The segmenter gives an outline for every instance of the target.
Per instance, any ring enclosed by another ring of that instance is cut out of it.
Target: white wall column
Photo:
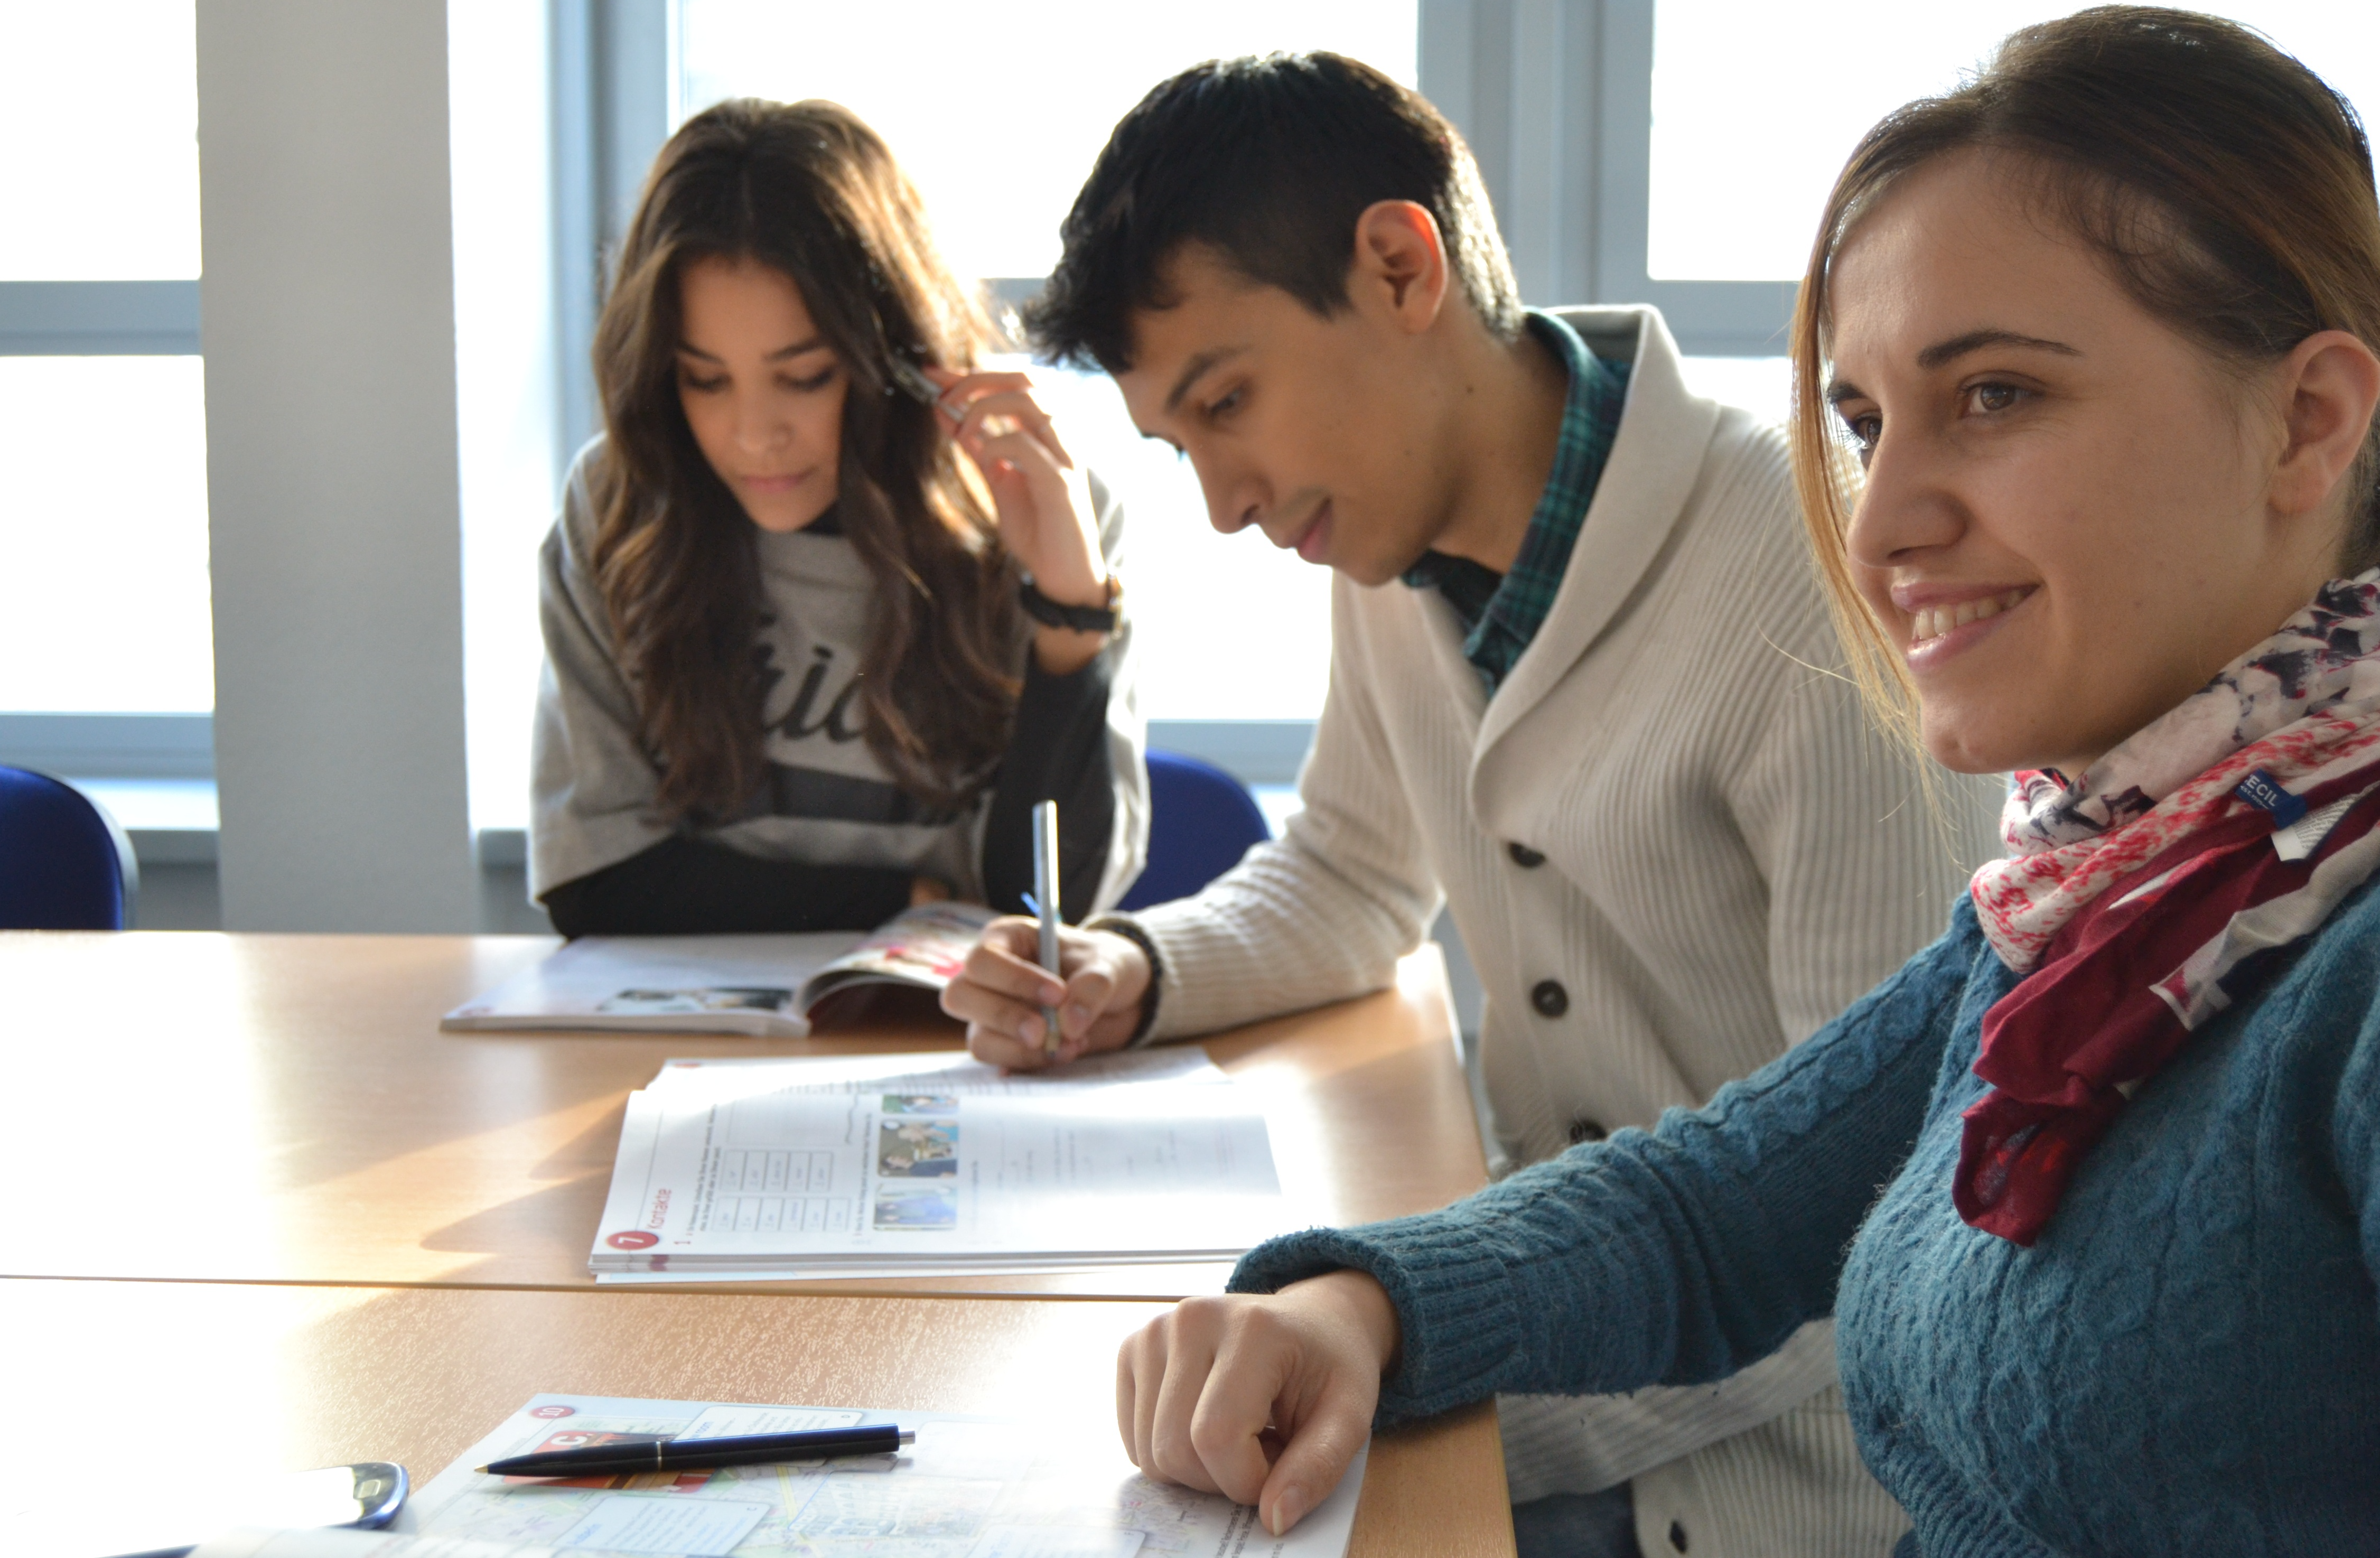
[[[198,0],[198,43],[207,411],[224,926],[239,931],[457,931],[472,929],[475,906],[467,790],[445,6],[356,0]]]

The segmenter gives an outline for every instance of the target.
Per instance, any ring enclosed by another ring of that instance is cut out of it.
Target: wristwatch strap
[[[1022,576],[1020,583],[1020,603],[1027,615],[1045,625],[1087,633],[1112,633],[1118,622],[1117,603],[1121,597],[1121,582],[1113,573],[1109,574],[1105,582],[1107,604],[1100,607],[1068,605],[1052,600],[1038,590],[1030,573]]]

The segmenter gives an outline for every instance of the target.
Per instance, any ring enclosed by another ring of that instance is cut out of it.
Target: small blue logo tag
[[[2260,769],[2251,773],[2234,790],[2236,797],[2270,815],[2277,829],[2290,827],[2305,817],[2308,810],[2306,801],[2284,789],[2266,771]]]

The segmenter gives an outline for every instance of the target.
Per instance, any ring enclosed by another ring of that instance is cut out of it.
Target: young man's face
[[[1197,474],[1214,528],[1227,535],[1254,525],[1274,544],[1370,586],[1386,583],[1411,566],[1446,526],[1451,501],[1441,410],[1463,388],[1436,382],[1442,372],[1359,279],[1348,306],[1323,319],[1283,289],[1245,280],[1203,249],[1191,248],[1168,267],[1176,306],[1134,315],[1134,365],[1116,378],[1136,427],[1184,452]]]

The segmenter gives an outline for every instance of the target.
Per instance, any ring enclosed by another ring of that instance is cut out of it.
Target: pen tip
[[[898,1442],[904,1445],[913,1443],[917,1436],[914,1430],[900,1430],[898,1437]]]

